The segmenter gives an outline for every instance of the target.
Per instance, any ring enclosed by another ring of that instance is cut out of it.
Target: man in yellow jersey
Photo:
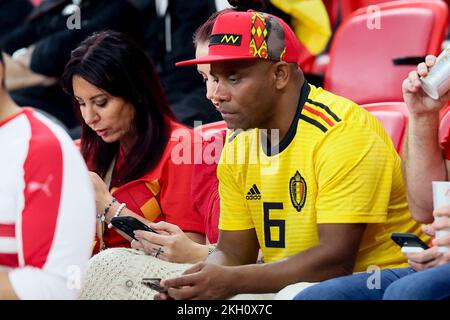
[[[438,231],[450,228],[450,207],[433,208],[432,181],[449,181],[450,139],[448,133],[441,146],[438,141],[439,121],[439,112],[450,100],[450,91],[441,95],[438,99],[431,99],[421,88],[419,78],[427,75],[429,68],[435,64],[437,58],[433,56],[427,56],[426,61],[418,65],[417,70],[410,72],[409,76],[403,83],[403,96],[410,112],[407,138],[404,149],[404,171],[412,217],[419,222],[434,222],[422,228],[431,235]],[[440,250],[439,246],[448,246],[450,242],[450,236],[443,236],[434,240],[432,247],[421,252],[408,254],[410,268],[383,270],[380,276],[384,284],[385,289],[382,298],[386,300],[448,300],[450,296],[450,252]],[[370,293],[362,289],[364,279],[359,275],[355,275],[326,281],[320,285],[306,290],[298,295],[297,299],[316,299],[320,296],[335,299],[360,299],[365,297]],[[447,219],[433,219],[436,217],[446,217]]]
[[[439,112],[450,100],[450,91],[444,94],[437,100],[428,97],[421,87],[419,78],[427,75],[428,69],[435,64],[436,57],[427,55],[425,63],[420,63],[415,71],[411,71],[407,79],[403,83],[403,96],[410,113],[407,138],[404,148],[404,160],[403,164],[412,218],[420,222],[432,222],[434,217],[450,217],[450,207],[437,208],[433,211],[432,181],[448,180],[449,164],[449,138],[440,146],[438,141],[439,121]],[[434,239],[431,248],[415,253],[407,253],[408,261],[411,267],[382,270],[379,276],[380,282],[380,290],[370,290],[366,284],[367,276],[359,274],[332,279],[307,289],[298,294],[295,298],[300,300],[311,299],[373,299],[396,300],[448,300],[450,296],[450,252],[440,252],[437,246],[444,246],[450,244],[450,236]],[[434,220],[432,225],[423,226],[424,231],[432,236],[436,232],[450,227],[450,219]]]
[[[219,110],[230,129],[218,169],[221,204],[219,241],[216,249],[205,262],[192,266],[182,276],[161,281],[162,286],[168,289],[167,294],[160,294],[155,298],[196,299],[213,299],[228,298],[241,293],[271,293],[297,282],[315,282],[366,270],[371,266],[386,268],[407,266],[406,259],[390,238],[391,232],[410,232],[422,236],[420,228],[409,216],[401,171],[400,159],[382,126],[372,115],[350,101],[308,84],[298,66],[298,43],[292,30],[280,19],[271,15],[251,11],[223,13],[217,18],[210,40],[208,57],[181,63],[185,65],[211,63],[211,72],[217,87],[213,95]],[[255,264],[260,247],[263,252],[265,264]]]

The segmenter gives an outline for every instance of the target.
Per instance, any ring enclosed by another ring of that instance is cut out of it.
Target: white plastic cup
[[[424,92],[432,98],[436,100],[450,89],[450,47],[446,47],[437,58],[435,65],[430,69],[428,73],[425,77],[421,78],[421,85]]]
[[[433,199],[433,205],[435,210],[445,206],[450,206],[450,182],[446,181],[432,181]],[[450,228],[439,231],[437,231],[435,237],[438,238],[446,237],[450,237]],[[445,246],[439,246],[438,249],[439,252],[450,252],[450,245]],[[435,220],[440,219],[450,219],[450,218],[446,217],[436,217]]]

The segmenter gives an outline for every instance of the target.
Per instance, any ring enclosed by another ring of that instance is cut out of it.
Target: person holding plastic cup
[[[446,231],[450,229],[450,201],[446,200],[446,193],[445,188],[450,189],[448,185],[439,181],[450,181],[450,130],[441,144],[439,140],[439,133],[440,113],[450,101],[450,88],[443,92],[441,87],[439,96],[432,97],[423,90],[423,81],[430,73],[437,60],[435,56],[429,55],[424,62],[419,64],[416,70],[410,72],[408,78],[404,80],[402,87],[404,100],[409,110],[409,120],[407,136],[405,142],[403,158],[403,168],[408,197],[408,202],[412,216],[418,222],[433,224],[422,226],[425,233],[436,237],[432,242],[432,247],[419,253],[408,254],[409,263],[416,272],[407,277],[395,282],[390,287],[384,298],[391,299],[450,299],[450,252],[446,249],[450,244],[450,237]],[[441,73],[440,77],[448,82],[450,75]],[[445,52],[437,59],[442,59]],[[442,195],[438,194],[441,189]],[[438,236],[439,232],[443,236]]]
[[[421,87],[421,77],[425,77],[430,69],[436,62],[436,56],[428,55],[424,63],[420,63],[415,70],[410,72],[408,78],[404,80],[402,88],[405,102],[409,110],[409,122],[403,157],[403,167],[407,184],[409,205],[413,218],[419,222],[428,223],[434,221],[431,213],[433,209],[432,181],[448,181],[450,166],[450,153],[450,140],[448,136],[441,146],[438,140],[440,112],[450,100],[450,89],[437,99],[433,99],[424,92]]]
[[[407,137],[403,157],[403,167],[408,196],[410,211],[414,219],[419,222],[433,224],[424,226],[423,230],[430,235],[440,233],[444,235],[433,240],[431,248],[420,253],[410,254],[408,257],[413,268],[418,271],[442,265],[434,270],[417,274],[424,278],[428,278],[431,287],[442,286],[442,281],[446,282],[446,287],[450,289],[450,253],[445,247],[450,245],[450,236],[446,236],[446,229],[450,231],[450,204],[445,201],[437,201],[438,186],[446,186],[432,181],[450,181],[450,129],[443,142],[439,142],[439,134],[440,112],[450,102],[450,89],[442,93],[436,100],[429,96],[422,88],[422,80],[430,73],[430,69],[436,64],[436,56],[428,55],[424,63],[419,64],[416,70],[411,72],[408,77],[403,83],[403,96],[410,113]],[[447,290],[446,298],[450,298],[450,291]],[[440,204],[433,206],[433,198],[435,202]],[[433,282],[432,274],[437,279]],[[450,79],[450,73],[445,78]],[[398,287],[399,293],[402,288]],[[434,190],[431,188],[434,183]]]
[[[439,145],[439,133],[440,112],[450,100],[450,90],[441,93],[438,99],[433,99],[423,91],[421,81],[429,72],[436,62],[436,57],[429,54],[424,62],[419,64],[416,70],[410,72],[408,77],[402,84],[403,96],[410,113],[409,120],[407,138],[405,142],[403,158],[403,169],[411,215],[417,222],[433,224],[423,226],[423,231],[432,236],[446,229],[450,229],[450,205],[439,206],[433,207],[433,196],[432,181],[450,181],[450,131],[443,143]],[[369,279],[367,273],[361,273],[329,280],[301,291],[294,299],[299,300],[315,300],[319,299],[336,300],[350,299],[355,300],[373,300],[377,299],[392,300],[439,300],[450,299],[450,252],[440,252],[446,246],[450,245],[450,236],[443,236],[433,240],[431,248],[415,253],[406,253],[410,267],[405,268],[385,269],[380,272],[380,288],[369,288],[368,283]],[[435,196],[439,195],[436,185],[444,185],[435,183]],[[436,203],[450,203],[450,199],[446,202],[441,201]],[[448,189],[450,195],[450,185]]]
[[[403,83],[403,91],[404,99],[410,113],[407,137],[403,157],[403,167],[408,196],[408,201],[411,214],[416,221],[424,223],[435,222],[429,226],[425,226],[424,230],[431,235],[435,235],[436,231],[445,235],[444,230],[450,228],[450,202],[445,200],[444,195],[438,197],[438,186],[445,186],[445,184],[435,182],[432,189],[433,181],[449,181],[450,163],[450,131],[443,142],[439,142],[439,133],[440,113],[450,100],[450,90],[448,89],[435,99],[428,95],[423,89],[423,79],[427,77],[437,61],[436,56],[428,55],[425,62],[419,64],[416,70],[410,72],[409,76]],[[418,263],[417,269],[424,269],[450,261],[450,254],[442,254],[445,250],[441,250],[450,243],[450,236],[438,237],[433,242],[433,248],[426,250],[435,253],[431,255],[425,252],[409,257],[413,263]],[[436,201],[440,198],[445,201]],[[450,73],[445,77],[450,78]]]

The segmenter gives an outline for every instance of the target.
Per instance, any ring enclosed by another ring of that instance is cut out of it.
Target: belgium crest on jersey
[[[292,204],[299,213],[304,206],[306,200],[307,190],[307,186],[305,180],[297,170],[295,174],[295,175],[291,178],[289,184],[290,196]]]

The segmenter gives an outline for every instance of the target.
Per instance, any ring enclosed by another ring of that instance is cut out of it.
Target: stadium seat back
[[[377,5],[381,3],[388,2],[388,0],[354,0],[350,1],[346,0],[339,0],[341,8],[341,16],[343,21],[347,19],[353,12],[360,8],[367,7],[371,5]]]
[[[339,28],[333,40],[330,52],[330,61],[325,73],[324,88],[332,92],[346,97],[360,104],[394,101],[402,101],[401,83],[417,63],[414,59],[424,57],[428,54],[439,54],[444,37],[448,22],[448,8],[444,1],[412,1],[387,2],[379,5],[379,20],[367,13],[366,7],[355,11]]]
[[[382,103],[377,103],[362,105],[363,109],[364,108],[372,114],[381,122],[392,141],[395,148],[400,155],[401,153],[406,132],[406,129],[408,121],[408,112],[407,108],[405,104],[400,102],[395,102],[391,103],[386,102]]]
[[[450,128],[450,108],[447,108],[445,113],[442,116],[441,121],[440,119],[439,136],[439,141],[441,142],[445,139],[449,132]]]

